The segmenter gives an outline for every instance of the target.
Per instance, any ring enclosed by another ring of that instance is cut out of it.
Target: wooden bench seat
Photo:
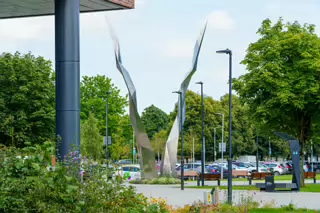
[[[218,186],[220,186],[221,174],[204,174],[204,180],[217,181],[218,181]],[[200,173],[197,177],[197,185],[200,186],[200,182],[202,179],[202,174]]]
[[[307,179],[313,179],[315,184],[316,182],[316,172],[304,172],[304,178]]]
[[[189,180],[188,179],[196,178],[198,176],[198,172],[196,171],[184,171],[184,179],[187,180],[185,179]],[[181,178],[181,172],[178,172],[178,178]]]
[[[252,172],[250,177],[248,177],[249,183],[249,185],[252,185],[252,180],[263,180],[267,177],[265,176],[272,176],[274,175],[270,172]]]
[[[249,176],[248,170],[233,170],[232,172],[232,176],[237,178],[240,177],[244,177],[245,178]]]

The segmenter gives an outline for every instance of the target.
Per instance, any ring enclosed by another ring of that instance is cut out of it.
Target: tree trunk
[[[300,121],[300,134],[299,138],[300,144],[300,181],[301,187],[305,187],[304,176],[304,169],[303,169],[305,157],[304,158],[305,145],[308,136],[308,132],[310,128],[311,120],[304,114],[302,114]]]

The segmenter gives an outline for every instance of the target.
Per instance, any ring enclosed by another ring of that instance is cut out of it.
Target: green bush
[[[155,184],[162,185],[175,184],[179,184],[181,181],[179,179],[171,177],[158,177],[160,178],[156,178],[151,180],[144,179],[134,180],[130,181],[130,183],[135,184]]]
[[[132,212],[143,212],[148,208],[148,200],[142,195],[136,193],[133,187],[124,185],[121,180],[107,180],[108,175],[108,171],[100,169],[96,166],[90,170],[90,175],[83,181],[83,170],[89,170],[90,163],[80,165],[81,160],[77,152],[73,152],[69,155],[65,157],[63,162],[57,163],[55,167],[50,167],[51,161],[51,154],[54,150],[51,143],[45,143],[44,145],[35,147],[29,146],[25,148],[21,149],[12,148],[2,149],[0,157],[0,212],[99,212],[128,212],[128,208]]]

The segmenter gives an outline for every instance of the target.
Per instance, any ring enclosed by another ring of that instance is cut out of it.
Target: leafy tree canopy
[[[0,56],[0,143],[6,145],[11,145],[19,147],[23,147],[26,141],[35,144],[39,144],[49,139],[53,139],[55,134],[55,90],[53,82],[54,78],[51,62],[41,57],[36,57],[30,53],[23,55],[17,52],[16,54],[4,53]]]
[[[281,18],[274,24],[268,19],[264,20],[257,33],[260,37],[257,41],[249,45],[245,58],[242,62],[246,67],[248,73],[234,80],[234,88],[238,93],[243,101],[249,106],[250,113],[260,126],[260,130],[265,132],[276,131],[283,131],[292,135],[300,140],[301,144],[301,150],[300,154],[303,161],[304,151],[305,153],[305,144],[310,136],[310,131],[314,123],[319,121],[316,117],[320,104],[320,39],[315,33],[315,26],[306,24],[302,26],[297,22],[285,24]],[[302,185],[304,185],[303,174],[301,175]]]
[[[153,136],[159,131],[168,129],[169,120],[169,116],[163,111],[157,107],[153,105],[150,106],[144,109],[144,110],[142,113],[141,119],[144,125],[149,138],[152,139]]]
[[[91,112],[89,115],[88,120],[84,121],[81,126],[81,151],[82,155],[86,156],[91,159],[96,160],[98,160],[102,158],[102,154],[105,153],[103,149],[103,145],[104,145],[103,141],[103,137],[99,134],[98,124],[98,121]]]
[[[116,131],[119,121],[125,112],[125,108],[128,104],[127,97],[122,97],[118,88],[112,84],[111,80],[105,76],[98,75],[93,77],[85,76],[81,82],[81,119],[84,120],[88,119],[89,113],[92,112],[98,120],[98,126],[100,134],[104,136],[106,133],[106,104],[108,98],[108,119],[109,135],[111,135]],[[111,92],[110,93],[107,99],[107,92]]]
[[[315,25],[301,25],[297,22],[284,24],[281,18],[273,25],[269,19],[264,20],[257,34],[260,35],[260,39],[254,43],[250,44],[245,58],[242,62],[247,68],[248,73],[234,80],[234,89],[237,91],[241,98],[249,107],[251,114],[262,127],[261,129],[280,131],[284,131],[297,137],[304,143],[307,139],[311,126],[311,122],[319,108],[320,100],[320,40],[314,31]]]

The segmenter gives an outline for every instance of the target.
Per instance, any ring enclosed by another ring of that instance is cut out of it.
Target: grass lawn
[[[274,176],[275,178],[275,180],[280,180],[291,181],[292,179],[292,175],[283,175],[279,176]],[[248,179],[246,178],[233,178],[233,181],[248,181]],[[253,182],[264,182],[264,180],[253,180]],[[316,177],[317,180],[320,180],[320,175],[319,173]],[[221,180],[224,182],[225,182],[228,180],[226,179]],[[197,181],[195,180],[189,180],[192,181]],[[309,179],[307,180],[311,180],[313,179]]]
[[[299,190],[302,192],[320,192],[320,184],[306,184],[306,187]],[[252,186],[246,185],[244,186],[233,186],[232,188],[235,190],[260,190],[254,186],[256,185],[250,185]],[[185,188],[189,188],[206,189],[211,189],[214,187],[212,186],[185,186]],[[223,189],[227,189],[227,186],[221,186],[218,188]],[[284,189],[280,189],[278,190],[282,190]]]
[[[280,176],[274,176],[275,180],[286,180],[291,181],[292,179],[292,175],[282,175]],[[247,178],[234,178],[233,181],[247,181]],[[320,180],[320,175],[317,175],[316,178],[318,180]],[[259,180],[255,180],[253,181],[258,181],[256,182],[261,181]],[[225,181],[227,181],[227,179],[222,180]],[[261,180],[262,181],[264,182],[264,180]],[[311,178],[310,180],[312,180]]]

